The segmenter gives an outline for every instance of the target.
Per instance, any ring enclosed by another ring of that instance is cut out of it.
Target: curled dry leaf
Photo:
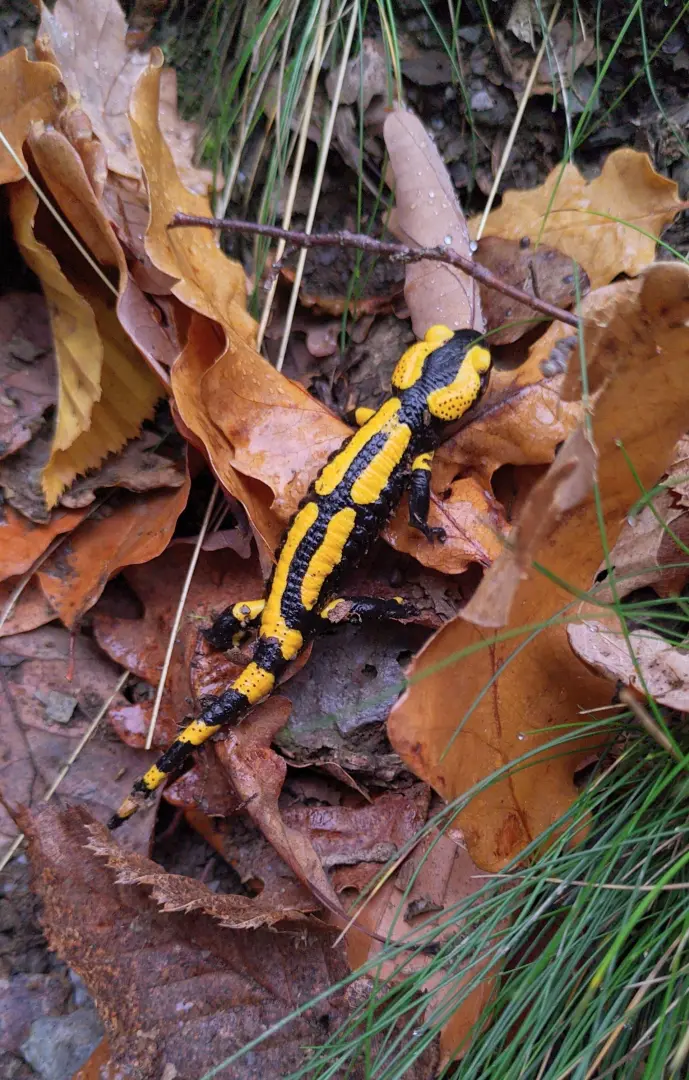
[[[279,934],[264,927],[250,933],[229,929],[219,932],[217,920],[201,913],[162,912],[143,886],[117,886],[103,859],[87,849],[89,816],[79,809],[60,813],[49,808],[22,823],[28,837],[35,889],[43,902],[45,932],[51,947],[82,977],[104,1021],[114,1062],[122,1073],[143,1080],[154,1080],[166,1072],[180,1080],[194,1080],[264,1032],[272,1023],[330,987],[347,973],[341,954],[322,933]],[[336,1029],[347,1017],[341,997],[334,995],[255,1048],[249,1069],[266,1080],[278,1080],[304,1063],[305,1048],[323,1041],[325,1031]],[[223,1070],[228,1080],[246,1080],[248,1063],[244,1058]]]
[[[106,148],[109,170],[136,179],[141,171],[132,142],[128,113],[130,94],[138,76],[148,62],[147,54],[127,49],[125,44],[126,26],[125,16],[117,0],[59,0],[51,12],[45,4],[41,4],[41,21],[36,42],[37,56],[58,66],[73,105],[77,104],[87,115],[97,136]]]
[[[272,926],[285,920],[302,921],[305,915],[298,909],[265,903],[261,897],[252,898],[238,895],[214,893],[200,881],[185,876],[168,873],[155,862],[139,854],[123,850],[104,826],[93,823],[87,830],[91,837],[88,846],[95,854],[106,859],[108,867],[116,872],[115,883],[122,885],[142,885],[151,887],[151,895],[164,912],[200,912],[210,916],[226,928],[249,930],[262,926]]]
[[[384,135],[394,177],[396,210],[391,230],[410,246],[431,247],[446,245],[461,254],[471,257],[467,224],[459,206],[451,179],[437,149],[430,139],[420,120],[411,113],[396,108],[385,120]],[[442,323],[454,329],[473,328],[480,332],[485,329],[477,283],[455,267],[433,262],[421,262],[406,266],[405,297],[412,315],[412,325],[417,338],[422,338],[431,325]]]
[[[585,710],[610,702],[610,686],[572,658],[564,627],[546,623],[572,601],[558,580],[586,590],[601,561],[601,545],[591,484],[597,475],[608,544],[612,546],[641,486],[651,488],[671,460],[674,446],[685,427],[689,400],[686,366],[689,361],[689,270],[673,263],[651,267],[640,279],[593,293],[584,302],[586,352],[592,390],[599,390],[592,418],[592,444],[582,428],[569,437],[548,474],[534,487],[523,507],[510,548],[489,571],[464,614],[480,626],[459,618],[442,629],[426,646],[412,666],[414,684],[392,712],[388,725],[391,742],[411,768],[449,800],[459,796],[496,769],[549,741],[548,728],[575,722]],[[459,816],[474,861],[486,869],[498,869],[563,813],[577,794],[572,779],[579,755],[571,752],[542,759],[484,790]],[[486,627],[506,624],[517,634],[510,641],[496,642]],[[534,559],[556,579],[528,572]],[[636,478],[628,468],[620,444],[633,462]],[[532,639],[520,627],[542,627]]]
[[[187,435],[205,448],[222,485],[245,505],[253,524],[272,550],[284,524],[296,507],[310,479],[349,431],[301,388],[283,377],[254,350],[256,326],[246,310],[246,284],[243,269],[223,255],[213,234],[205,229],[168,230],[168,224],[177,211],[209,215],[208,200],[187,191],[182,185],[157,123],[161,58],[157,58],[137,83],[132,99],[132,120],[134,135],[151,196],[151,218],[145,241],[148,253],[155,266],[177,280],[171,291],[194,312],[185,348],[172,370],[172,382],[176,406]],[[308,428],[312,438],[305,443],[303,433]]]
[[[682,208],[676,184],[655,172],[647,155],[624,147],[609,155],[599,176],[590,182],[570,163],[555,168],[542,185],[532,190],[506,192],[501,206],[489,215],[483,236],[495,236],[518,241],[526,236],[534,244],[544,242],[583,266],[593,288],[608,284],[620,273],[636,275],[654,260],[657,237]],[[479,222],[478,216],[469,222],[469,232],[475,237]]]
[[[686,551],[689,540],[689,515],[685,507],[678,505],[674,491],[664,490],[654,497],[652,504],[625,522],[619,537],[610,554],[610,562],[614,569],[616,593],[620,598],[643,586],[650,586],[662,597],[678,595],[689,578],[689,562]],[[604,602],[611,602],[612,596],[605,579],[607,572],[605,564],[600,566],[595,581],[603,580],[596,588],[596,597]]]
[[[129,443],[120,453],[109,456],[97,472],[75,482],[60,498],[61,505],[73,509],[90,505],[95,499],[95,493],[98,489],[119,487],[136,492],[146,492],[164,488],[178,488],[184,486],[186,479],[186,460],[174,461],[154,452],[152,448],[159,443],[159,436],[152,432],[146,432],[141,436]]]
[[[167,547],[179,515],[185,507],[189,489],[189,475],[178,489],[135,496],[125,495],[100,507],[66,543],[43,563],[38,573],[38,580],[44,594],[65,626],[75,627],[84,613],[95,603],[111,577],[124,566],[141,563],[147,563]]]
[[[649,630],[628,630],[626,635],[619,620],[612,612],[600,618],[600,609],[589,605],[581,605],[578,615],[582,621],[569,626],[567,631],[570,644],[575,654],[589,667],[609,680],[615,685],[623,684],[636,690],[640,695],[652,697],[658,704],[684,712],[689,711],[689,654],[684,646],[674,646],[667,640]]]
[[[54,64],[30,61],[25,47],[18,47],[0,58],[0,128],[17,156],[23,162],[23,144],[32,123],[37,121],[52,122],[57,112],[55,91],[60,81],[60,71]],[[0,146],[0,185],[21,180],[24,172],[4,146]]]

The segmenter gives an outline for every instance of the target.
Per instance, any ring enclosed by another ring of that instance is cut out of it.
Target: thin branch
[[[427,260],[452,265],[487,287],[500,292],[550,318],[578,328],[581,322],[576,315],[524,291],[503,281],[484,267],[449,247],[412,248],[402,244],[378,240],[364,234],[359,234],[343,230],[331,233],[310,234],[268,225],[228,219],[218,219],[177,213],[169,224],[168,228],[200,226],[238,233],[256,234],[288,242],[300,248],[327,247],[335,246],[366,251],[393,261],[408,264]]]

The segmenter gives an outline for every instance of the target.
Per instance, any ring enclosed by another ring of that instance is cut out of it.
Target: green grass
[[[686,1076],[689,971],[689,853],[686,823],[689,741],[686,721],[648,699],[651,723],[665,738],[665,750],[621,706],[601,716],[579,717],[571,728],[557,732],[548,752],[566,754],[583,732],[596,736],[604,749],[594,773],[567,814],[497,877],[485,878],[476,894],[427,922],[415,935],[414,949],[438,945],[422,975],[403,975],[410,952],[394,941],[345,983],[369,973],[376,991],[323,1046],[312,1048],[291,1080],[362,1075],[380,1080],[403,1078],[433,1042],[448,1017],[490,973],[495,990],[460,1060],[447,1066],[444,1076],[469,1080],[488,1077],[512,1080],[621,1077],[648,1078]],[[212,0],[194,31],[200,53],[210,58],[202,91],[187,78],[187,110],[200,117],[204,127],[204,155],[226,178],[216,209],[249,216],[268,223],[282,223],[279,198],[291,181],[299,143],[298,131],[312,66],[320,50],[334,71],[346,58],[346,28],[351,8],[334,0],[262,0],[251,6]],[[576,163],[592,135],[604,127],[642,80],[683,155],[688,145],[665,110],[653,69],[664,45],[689,12],[689,3],[672,4],[663,33],[651,45],[649,27],[654,11],[645,0],[634,0],[620,10],[572,1],[561,4],[559,18],[571,19],[573,37],[581,34],[580,15],[587,17],[599,48],[592,91],[578,116],[570,115],[566,100],[560,160]],[[689,629],[688,602],[624,597],[625,582],[614,575],[598,502],[602,548],[614,610],[643,686],[643,673],[634,655],[631,630],[646,627],[684,649]],[[470,169],[475,174],[479,133],[471,113],[466,60],[455,33],[466,17],[461,0],[441,5],[424,0],[423,9],[438,45],[451,59],[452,80],[471,134]],[[363,38],[373,34],[385,43],[390,103],[402,96],[400,13],[393,0],[357,4],[352,56],[360,55]],[[352,212],[357,229],[379,229],[389,198],[382,181],[373,193],[359,174]],[[621,89],[607,96],[606,84],[630,41],[638,42],[643,62]],[[421,985],[431,972],[437,972],[449,994],[442,1006],[430,1007]],[[444,809],[424,830],[446,829],[474,790]],[[206,1080],[290,1023],[290,1016],[206,1075]],[[368,277],[357,260],[346,295],[361,297]],[[252,253],[257,282],[269,251],[265,242],[255,241]],[[397,966],[399,978],[383,981],[376,976],[383,960]],[[266,162],[259,191],[253,185],[257,147]],[[495,4],[481,4],[485,26],[494,33]],[[612,18],[622,19],[611,48],[602,49]],[[662,487],[640,492],[637,509],[652,503]],[[311,171],[328,147],[307,147]],[[445,664],[470,663],[471,650],[446,659]],[[599,603],[595,592],[572,590],[573,597]],[[689,550],[679,543],[678,566],[689,566]],[[528,768],[534,753],[527,751],[512,768]],[[359,115],[359,148],[365,163],[364,126]],[[567,622],[573,610],[567,607],[550,621]],[[483,790],[504,776],[504,770],[478,785]],[[586,397],[586,362],[580,346],[580,359]],[[462,725],[478,703],[466,702]],[[585,823],[590,829],[585,843],[576,843]],[[536,5],[541,26],[551,17]],[[540,625],[528,628],[532,640],[544,627]]]

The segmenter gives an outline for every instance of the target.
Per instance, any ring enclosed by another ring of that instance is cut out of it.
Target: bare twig
[[[483,285],[500,292],[548,317],[578,328],[581,322],[576,315],[524,291],[503,281],[484,267],[449,247],[412,248],[402,244],[378,240],[372,237],[343,230],[331,233],[310,234],[268,225],[230,219],[217,219],[177,213],[170,223],[169,228],[197,226],[220,229],[228,232],[255,234],[289,242],[300,248],[325,247],[335,246],[365,251],[402,263],[413,263],[426,260],[448,264],[460,269]]]

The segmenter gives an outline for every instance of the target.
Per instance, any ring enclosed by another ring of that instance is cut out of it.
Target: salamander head
[[[480,335],[472,330],[453,331],[442,325],[435,325],[427,331],[423,340],[410,347],[399,360],[392,377],[393,390],[405,397],[405,391],[417,398],[422,395],[425,406],[433,419],[443,425],[455,422],[477,401],[487,384],[491,361],[490,353],[480,342]]]

